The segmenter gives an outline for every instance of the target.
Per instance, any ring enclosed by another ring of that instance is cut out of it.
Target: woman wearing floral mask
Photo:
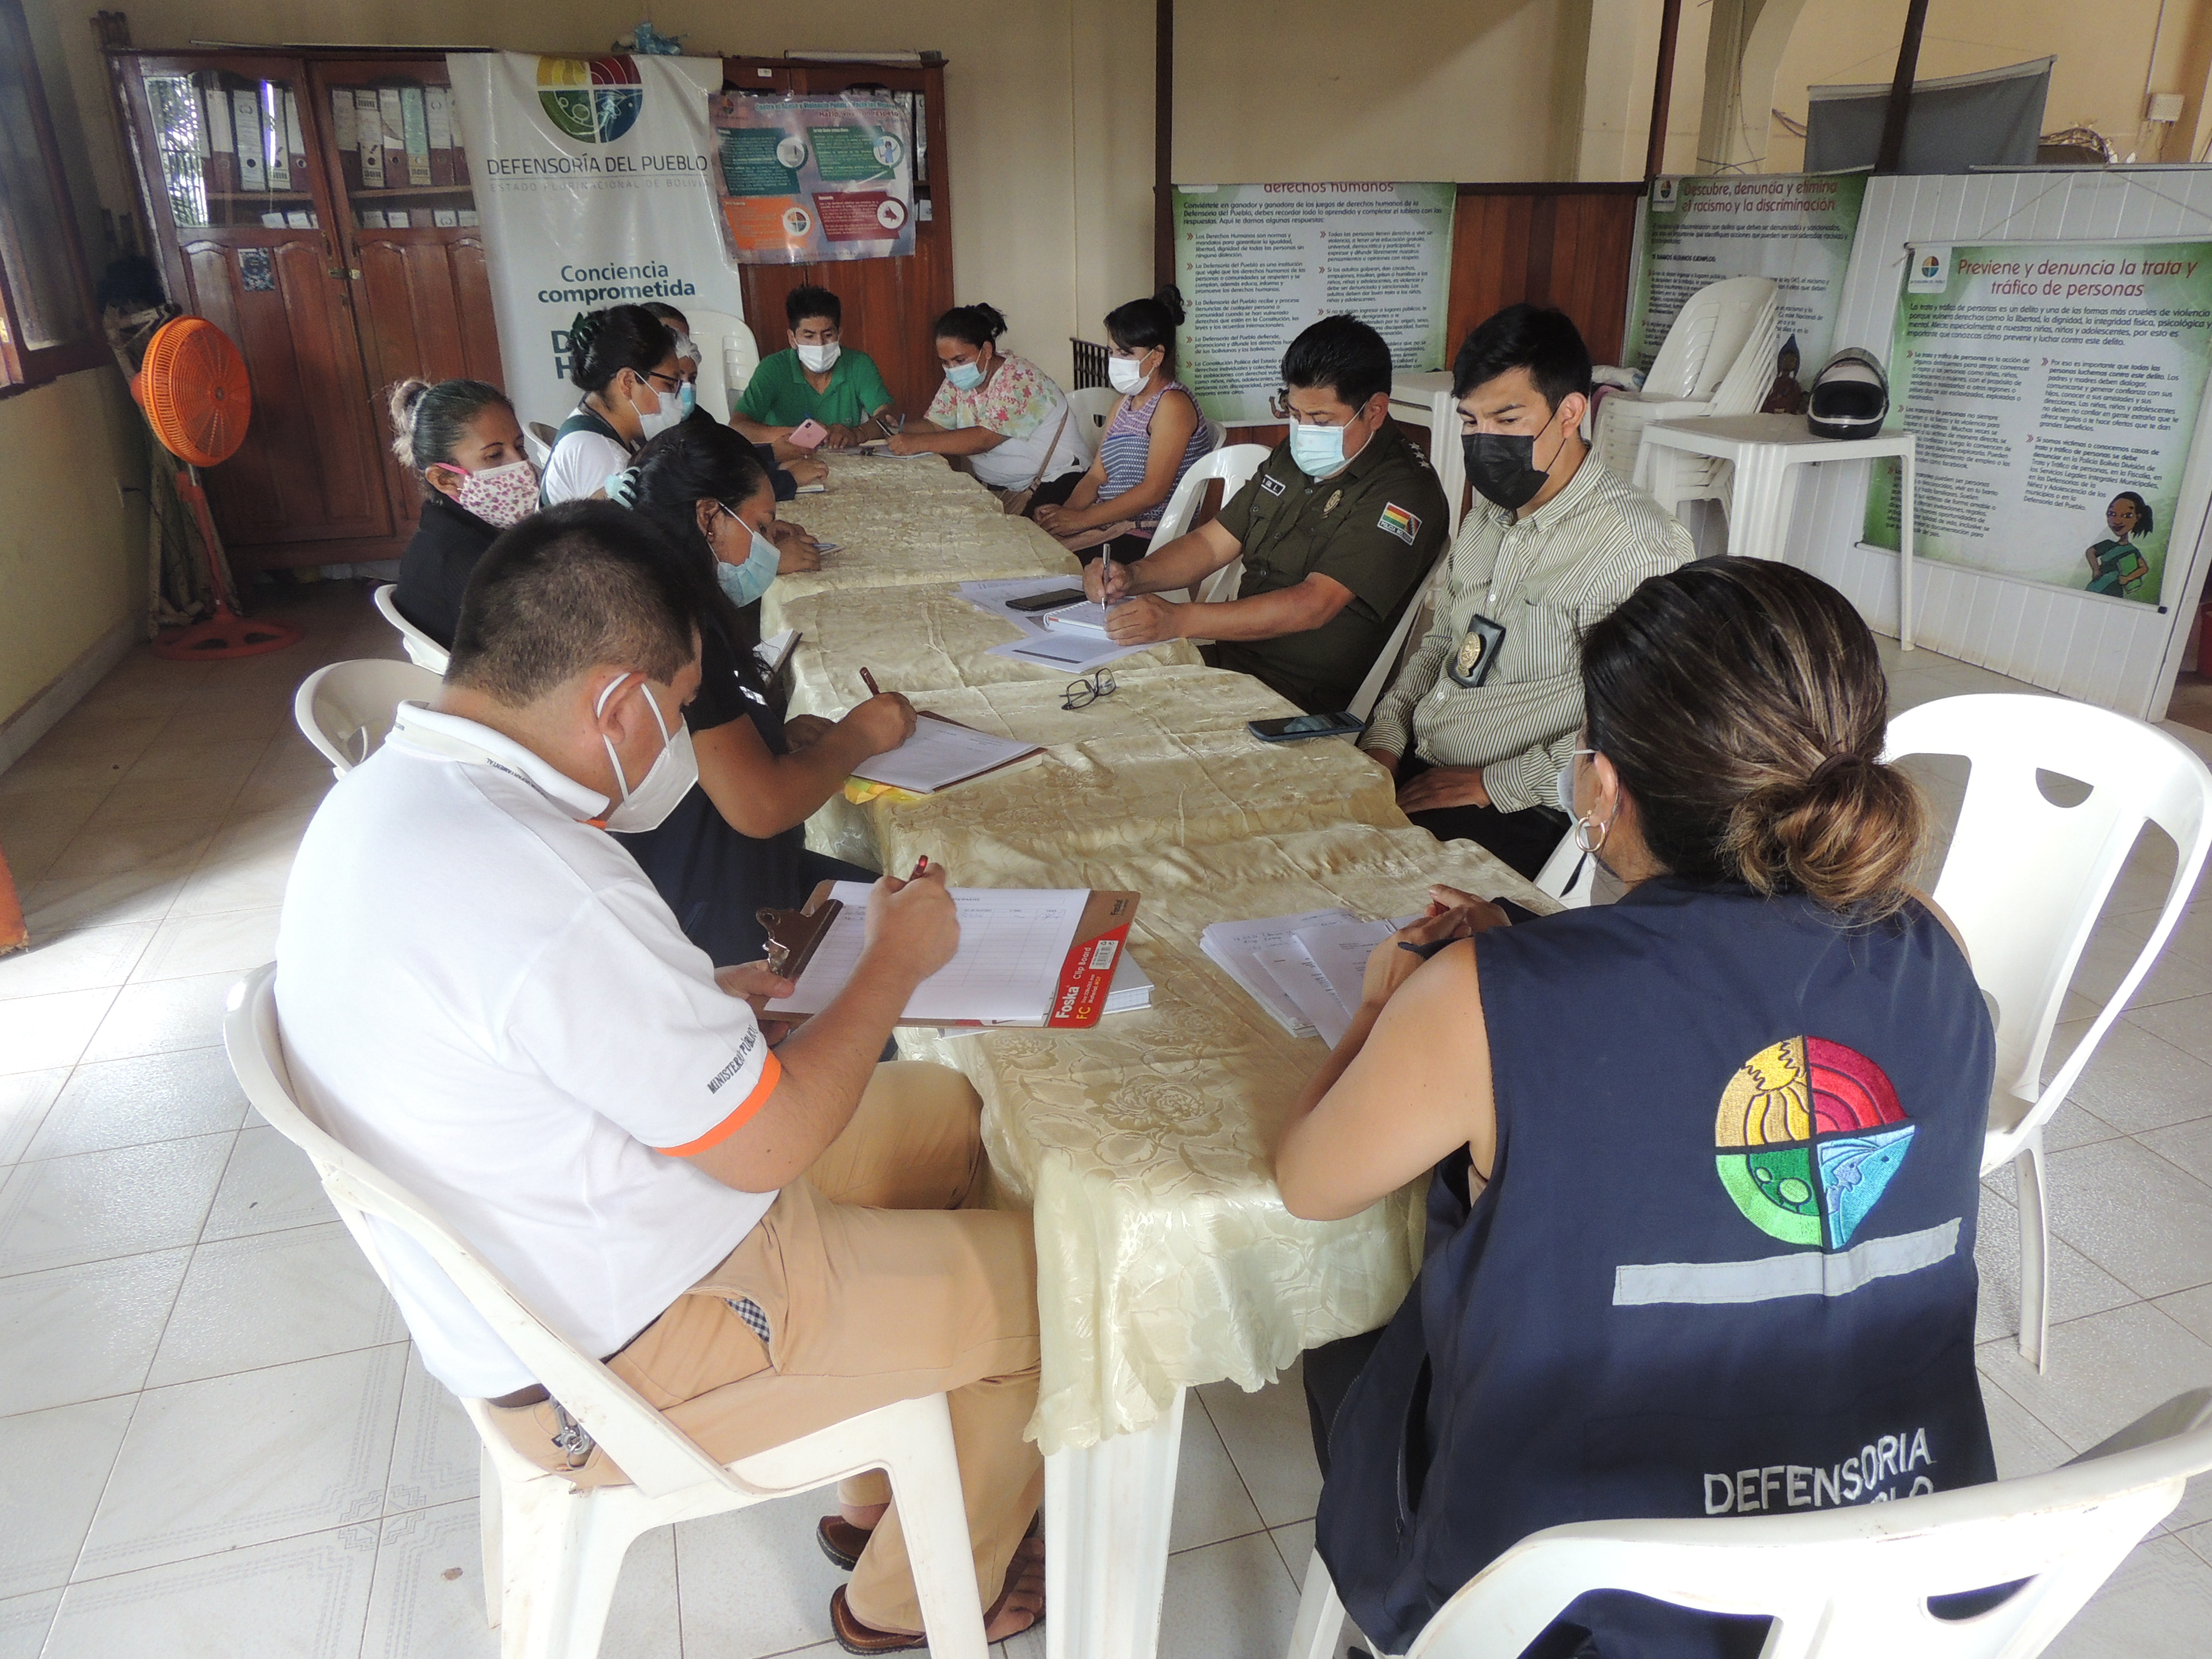
[[[511,404],[496,386],[472,380],[451,380],[434,385],[416,378],[392,386],[388,398],[394,451],[400,461],[423,481],[425,499],[416,531],[404,552],[395,601],[404,617],[441,644],[451,644],[463,592],[480,556],[501,532],[534,512],[538,503],[539,474],[524,453],[522,434]]]
[[[574,411],[557,430],[545,470],[542,494],[543,505],[593,496],[647,440],[674,428],[690,412],[675,332],[662,320],[638,305],[621,305],[580,315],[571,323],[567,337],[570,380],[585,394]]]

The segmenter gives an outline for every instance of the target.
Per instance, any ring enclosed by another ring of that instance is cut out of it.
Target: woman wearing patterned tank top
[[[1121,393],[1091,469],[1060,485],[1039,489],[1030,515],[1087,563],[1105,546],[1117,561],[1141,558],[1175,489],[1189,468],[1214,448],[1213,430],[1200,416],[1192,396],[1170,373],[1175,331],[1185,316],[1180,293],[1170,284],[1150,298],[1128,302],[1109,313],[1104,321],[1111,346],[1109,366],[1113,387]]]
[[[1291,1111],[1273,1162],[1285,1205],[1305,1218],[1347,1217],[1431,1167],[1425,1259],[1410,1295],[1384,1330],[1310,1352],[1304,1373],[1324,1475],[1316,1542],[1350,1612],[1382,1651],[1403,1652],[1457,1587],[1530,1533],[1573,1521],[1802,1511],[1910,1497],[1995,1478],[1974,1360],[1978,1177],[1995,1058],[1992,1024],[1963,950],[1943,918],[1905,884],[1923,845],[1923,807],[1911,781],[1882,762],[1887,691],[1872,636],[1846,599],[1808,573],[1781,563],[1730,558],[1697,562],[1647,580],[1585,636],[1581,663],[1587,726],[1559,787],[1582,844],[1630,887],[1621,902],[1509,925],[1492,904],[1441,889],[1439,914],[1398,937],[1437,951],[1376,951],[1359,1016]],[[1560,1607],[1532,1654],[1714,1659],[1760,1651],[1766,1626],[1601,1589]]]

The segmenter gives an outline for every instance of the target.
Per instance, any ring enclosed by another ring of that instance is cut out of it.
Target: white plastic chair
[[[1349,707],[1349,712],[1364,720],[1370,714],[1396,672],[1418,617],[1448,565],[1451,550],[1449,540],[1413,592],[1405,608],[1377,658],[1358,687]]]
[[[447,649],[406,619],[396,605],[396,584],[382,584],[374,591],[373,600],[376,609],[399,633],[410,660],[442,677],[448,662]]]
[[[1579,1594],[1599,1589],[1626,1590],[1700,1610],[1773,1618],[1762,1659],[2031,1659],[2047,1647],[2144,1535],[2178,1505],[2188,1478],[2212,1465],[2212,1390],[2198,1389],[2170,1401],[2062,1468],[2048,1474],[1885,1503],[1778,1516],[1585,1522],[1552,1528],[1522,1540],[1469,1581],[1437,1613],[1413,1644],[1407,1659],[1515,1659]],[[1345,1612],[1317,1553],[1309,1565],[1289,1659],[1334,1659]],[[1972,1618],[1945,1620],[1930,1613],[1927,1601],[2024,1580],[2007,1601]]]
[[[1920,705],[1891,719],[1885,759],[1924,754],[1964,756],[1972,765],[1959,817],[1933,896],[1964,938],[1978,983],[1996,1005],[1996,1065],[1982,1173],[2015,1163],[2021,1255],[2020,1352],[2042,1368],[2048,1320],[2048,1240],[2043,1130],[2154,963],[2189,902],[2212,846],[2212,770],[2182,743],[2149,725],[2068,699],[2002,694],[1960,696]],[[2105,901],[2146,822],[2155,823],[2176,846],[2176,872],[2158,921],[2120,984],[2049,1084],[2039,1079],[2060,1006]],[[2091,786],[2091,793],[2075,806],[2056,806],[2037,784],[2039,769]]]
[[[1147,545],[1148,555],[1189,532],[1203,500],[1206,483],[1216,478],[1222,479],[1224,506],[1253,477],[1271,452],[1267,447],[1255,444],[1241,444],[1218,447],[1191,466],[1178,483]]]
[[[1084,469],[1088,469],[1095,460],[1103,441],[1105,423],[1109,419],[1121,394],[1109,387],[1085,387],[1068,392],[1066,396],[1069,410],[1071,435]]]
[[[550,433],[552,429],[542,422],[535,422],[523,429],[523,442],[526,457],[542,476],[550,459],[551,449],[548,438],[539,435],[541,429]]]
[[[417,664],[373,658],[331,664],[312,673],[297,689],[293,704],[295,721],[310,743],[331,763],[334,776],[342,779],[380,747],[391,731],[401,702],[427,702],[437,696],[442,684],[441,677]]]
[[[1726,494],[1717,483],[1723,463],[1684,455],[1676,467],[1673,451],[1661,462],[1641,444],[1643,428],[1652,421],[1754,413],[1775,376],[1778,299],[1777,286],[1771,278],[1749,276],[1723,280],[1700,289],[1684,304],[1639,392],[1618,391],[1601,401],[1595,424],[1595,446],[1599,459],[1621,477],[1649,489],[1654,465],[1674,465],[1676,500]]]
[[[1584,854],[1577,844],[1571,824],[1533,881],[1540,890],[1559,900],[1564,908],[1587,908],[1591,902],[1597,868],[1595,857]]]
[[[502,1659],[593,1659],[624,1557],[631,1541],[648,1530],[817,1488],[872,1468],[890,1474],[933,1653],[939,1659],[985,1659],[986,1646],[946,1400],[941,1394],[896,1403],[722,1467],[599,1362],[586,1356],[534,1313],[500,1274],[403,1188],[335,1139],[295,1099],[283,1052],[270,963],[232,988],[224,1026],[227,1054],[249,1099],[263,1117],[307,1154],[340,1216],[387,1288],[392,1276],[384,1252],[395,1231],[435,1262],[528,1370],[599,1444],[632,1483],[582,1490],[526,1460],[493,1422],[483,1401],[463,1402],[483,1441],[481,1525],[489,1622],[501,1628]]]
[[[695,391],[698,404],[720,419],[726,420],[731,413],[730,397],[732,390],[740,395],[760,362],[759,348],[750,326],[740,318],[707,309],[687,309],[684,313],[692,340],[701,349],[702,360]]]

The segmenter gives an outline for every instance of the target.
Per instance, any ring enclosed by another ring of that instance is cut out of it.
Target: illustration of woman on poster
[[[2138,535],[2148,537],[2154,527],[2152,513],[2143,497],[2135,491],[2123,491],[2109,502],[2106,516],[2111,538],[2092,544],[2084,553],[2091,574],[2086,588],[2088,592],[2134,598],[2148,573],[2148,564],[2133,540]]]

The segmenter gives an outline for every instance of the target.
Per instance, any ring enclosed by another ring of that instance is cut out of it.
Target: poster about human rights
[[[913,147],[906,110],[886,96],[738,94],[720,94],[710,100],[708,116],[717,150],[716,178],[726,252],[737,264],[793,264],[912,254],[915,244]]]
[[[2212,351],[2212,242],[1912,246],[1893,333],[1890,365],[1893,420],[1917,435],[1917,556],[2124,601],[2158,605]],[[1865,539],[1883,548],[1898,546],[1895,465],[1879,465],[1868,502]]]

